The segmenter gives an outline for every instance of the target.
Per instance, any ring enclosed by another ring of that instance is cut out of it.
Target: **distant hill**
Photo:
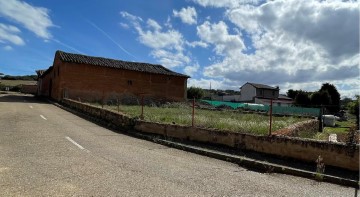
[[[37,75],[32,75],[16,76],[6,75],[0,78],[3,80],[17,80],[32,81],[37,81]]]

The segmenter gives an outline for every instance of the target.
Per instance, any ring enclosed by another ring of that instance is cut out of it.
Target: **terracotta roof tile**
[[[251,85],[255,87],[255,88],[262,89],[274,89],[274,90],[279,88],[272,87],[267,85],[262,84],[250,83],[249,84]]]
[[[74,54],[61,51],[57,51],[56,53],[59,57],[61,61],[66,62],[85,64],[115,68],[123,69],[142,72],[167,75],[184,77],[189,78],[189,76],[182,74],[174,72],[168,69],[161,65],[149,64],[150,63],[129,62],[120,60],[116,60],[107,58],[99,57],[88,56],[79,54]]]

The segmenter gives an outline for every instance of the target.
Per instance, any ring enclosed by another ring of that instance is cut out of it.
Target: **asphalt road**
[[[247,170],[234,164],[170,148],[150,142],[115,133],[90,122],[48,103],[42,103],[30,96],[18,95],[0,95],[0,196],[165,196],[343,196],[354,196],[355,189],[327,183],[319,183],[308,179],[286,175],[260,173]]]

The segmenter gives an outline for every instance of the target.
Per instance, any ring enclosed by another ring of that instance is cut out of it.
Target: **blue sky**
[[[237,89],[246,82],[262,83],[280,87],[282,94],[291,88],[312,91],[318,90],[322,83],[328,82],[336,85],[341,95],[350,97],[360,93],[359,85],[359,18],[358,1],[350,1],[330,0],[326,1],[280,0],[269,1],[261,0],[195,0],[175,1],[154,0],[150,1],[136,0],[129,1],[67,0],[58,1],[18,0],[0,0],[0,72],[11,75],[20,75],[35,74],[35,70],[48,68],[52,63],[56,50],[123,60],[161,64],[175,71],[189,75],[188,86],[207,88],[211,85],[216,89]]]

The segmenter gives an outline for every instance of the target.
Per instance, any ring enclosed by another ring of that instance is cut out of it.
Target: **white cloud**
[[[121,27],[125,29],[129,29],[130,28],[128,24],[124,23],[119,23]]]
[[[199,41],[195,41],[191,42],[186,42],[187,45],[193,48],[198,47],[207,48],[208,46],[209,45],[205,42]]]
[[[225,16],[242,31],[247,31],[252,41],[252,46],[243,47],[240,32],[234,35],[239,41],[237,45],[232,42],[224,43],[222,37],[229,35],[225,23],[213,24],[206,22],[197,28],[199,37],[203,41],[213,44],[216,54],[222,57],[221,61],[217,60],[211,65],[204,68],[204,76],[219,79],[229,80],[234,84],[242,85],[248,81],[275,85],[286,88],[285,84],[289,84],[293,87],[307,88],[305,90],[316,90],[326,81],[340,86],[342,80],[345,85],[351,80],[355,80],[359,85],[359,63],[360,59],[359,50],[359,18],[358,3],[353,1],[307,1],[295,0],[291,1],[283,0],[265,2],[262,6],[247,5],[225,6],[226,7],[233,7],[225,12]],[[345,86],[349,89],[341,88],[340,92],[348,95],[351,91],[355,92],[359,89],[352,86]],[[245,48],[249,49],[251,47],[255,49],[250,53],[243,52]]]
[[[180,50],[182,50],[183,46],[183,38],[181,33],[175,30],[171,29],[166,31],[161,32],[157,30],[152,31],[150,30],[144,30],[146,31],[140,30],[139,33],[139,38],[140,42],[147,46],[151,48],[157,49],[164,48]]]
[[[228,31],[228,26],[224,23],[226,22],[221,21],[218,23],[211,24],[210,22],[206,21],[201,25],[197,27],[197,33],[201,40],[203,41],[214,45],[216,53],[220,55],[230,55],[236,53],[241,53],[241,51],[245,49],[245,46],[240,36],[238,35],[230,35]]]
[[[172,28],[171,25],[166,25],[164,29],[158,22],[152,19],[148,19],[145,26],[143,22],[142,18],[132,15],[126,12],[121,12],[122,17],[128,20],[129,23],[134,27],[138,34],[138,38],[139,42],[153,50],[149,54],[163,65],[169,68],[179,67],[183,67],[191,63],[191,59],[186,55],[184,53],[185,47],[187,42],[184,38],[182,34],[178,31]],[[167,24],[169,21],[168,17]]]
[[[172,51],[161,49],[156,49],[152,51],[151,54],[154,58],[158,59],[161,64],[169,68],[175,68],[173,67],[183,66],[191,62],[190,58],[185,55],[181,52],[172,50]]]
[[[6,51],[10,51],[14,49],[10,46],[8,45],[2,48]]]
[[[147,22],[148,26],[154,29],[154,31],[160,31],[162,28],[156,21],[152,19],[148,19]]]
[[[39,37],[46,39],[50,39],[52,36],[48,29],[53,26],[54,26],[49,16],[49,10],[45,8],[33,6],[25,2],[17,0],[0,0],[0,15],[13,21],[23,26],[27,29],[34,33]]]
[[[201,79],[190,78],[189,80],[188,78],[188,82],[187,86],[190,87],[199,87],[205,89],[210,89],[210,85],[211,87],[211,89],[228,89],[224,86],[225,82],[226,81],[220,80],[209,79],[199,78]]]
[[[148,19],[147,22],[148,29],[141,26],[142,18],[132,15],[126,12],[120,12],[123,18],[127,19],[136,30],[139,35],[138,40],[143,44],[151,48],[156,49],[168,49],[182,51],[184,43],[184,39],[181,33],[171,28],[161,31],[162,27],[153,19]]]
[[[189,25],[198,23],[197,22],[197,13],[195,8],[193,7],[186,7],[188,8],[183,8],[179,11],[175,10],[173,10],[173,16],[175,17],[179,17],[183,23],[189,24]]]
[[[196,64],[187,66],[184,68],[184,73],[190,76],[194,75],[198,70],[199,70],[200,66],[197,62]]]
[[[230,20],[240,27],[253,33],[256,31],[261,32],[272,32],[280,36],[285,34],[290,39],[296,42],[310,42],[323,48],[328,54],[328,58],[346,58],[359,52],[359,16],[358,3],[354,2],[345,2],[337,1],[327,2],[309,1],[306,3],[300,0],[294,0],[292,1],[274,1],[266,3],[259,7],[245,6],[228,12]],[[336,63],[340,59],[331,59]]]
[[[196,3],[204,7],[208,7],[225,8],[235,8],[240,6],[244,4],[251,4],[255,5],[259,4],[260,0],[192,0]]]
[[[127,19],[133,22],[139,21],[143,21],[141,17],[138,17],[129,13],[125,11],[121,11],[120,14],[122,17]]]
[[[172,29],[173,27],[172,28],[171,18],[172,17],[168,16],[167,20],[164,24],[165,27]]]
[[[17,45],[25,45],[25,43],[23,39],[19,36],[17,35],[21,33],[21,31],[16,27],[11,25],[7,25],[0,23],[0,42],[5,43],[11,43]]]

